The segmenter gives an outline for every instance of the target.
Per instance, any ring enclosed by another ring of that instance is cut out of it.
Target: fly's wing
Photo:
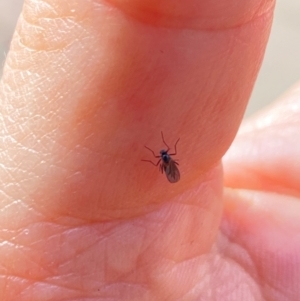
[[[180,179],[180,174],[179,170],[176,165],[175,163],[176,162],[172,160],[167,164],[169,165],[165,165],[164,168],[166,176],[169,182],[174,183],[178,182]]]

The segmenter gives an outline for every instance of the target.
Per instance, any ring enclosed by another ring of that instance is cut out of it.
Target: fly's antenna
[[[167,149],[168,147],[167,152],[171,149],[170,148],[167,144],[164,139],[163,133],[161,130],[161,134],[163,142],[167,147]]]
[[[154,151],[145,145],[144,147],[153,153],[153,156],[157,158],[161,156],[159,156],[155,155]]]

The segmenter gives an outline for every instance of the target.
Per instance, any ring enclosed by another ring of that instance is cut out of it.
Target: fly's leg
[[[175,153],[170,154],[168,155],[172,156],[177,154],[177,143],[179,142],[180,138],[176,141],[174,148],[175,149]]]
[[[150,160],[142,160],[140,161],[148,162],[154,165],[154,166],[158,166],[161,161],[161,159],[155,164],[154,162]]]

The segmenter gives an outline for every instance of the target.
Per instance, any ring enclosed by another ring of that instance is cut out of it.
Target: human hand
[[[294,139],[299,125],[299,103],[294,96],[278,104],[277,121],[267,126],[254,127],[277,111],[273,109],[247,123],[225,158],[225,184],[233,189],[223,191],[223,176],[220,161],[233,139],[239,126],[261,62],[269,33],[274,3],[270,1],[225,2],[221,4],[192,1],[153,2],[117,1],[110,2],[49,0],[45,2],[26,1],[8,56],[0,88],[1,102],[1,209],[0,214],[1,246],[0,250],[1,278],[0,300],[158,300],[299,300],[299,200],[299,150]],[[172,185],[152,166],[140,161],[150,156],[144,144],[158,151],[163,147],[160,135],[162,129],[170,146],[180,137],[177,157],[180,161],[181,181]],[[273,153],[275,141],[277,153]]]

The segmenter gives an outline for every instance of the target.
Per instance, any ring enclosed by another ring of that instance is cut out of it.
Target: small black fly
[[[159,158],[158,162],[156,164],[150,160],[143,160],[141,161],[149,162],[155,166],[159,166],[159,168],[162,173],[165,172],[167,178],[170,183],[175,183],[179,181],[180,179],[180,173],[178,167],[176,166],[180,164],[170,157],[177,154],[177,150],[176,148],[178,141],[179,143],[180,137],[176,142],[174,147],[175,151],[175,152],[171,154],[168,153],[170,149],[170,148],[167,144],[164,139],[163,132],[161,132],[162,139],[164,144],[167,146],[167,150],[162,150],[160,151],[160,155],[155,155],[154,151],[145,145],[145,149],[146,148],[152,152],[155,158]]]

